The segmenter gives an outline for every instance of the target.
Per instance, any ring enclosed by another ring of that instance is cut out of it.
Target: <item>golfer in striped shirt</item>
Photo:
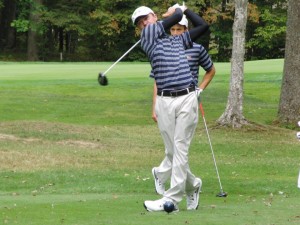
[[[170,7],[166,14],[167,18],[161,21],[157,21],[157,16],[150,8],[143,6],[136,9],[132,16],[133,23],[141,30],[141,44],[142,48],[147,55],[150,61],[154,78],[157,88],[157,93],[155,109],[157,117],[158,126],[163,139],[166,151],[166,157],[172,162],[171,181],[170,188],[165,191],[162,198],[154,201],[144,201],[144,207],[149,211],[163,211],[165,203],[171,201],[175,206],[174,210],[178,211],[178,204],[182,199],[186,189],[186,184],[192,184],[191,192],[187,194],[192,196],[190,204],[197,208],[199,199],[199,191],[201,187],[201,180],[197,179],[192,173],[189,168],[188,159],[189,146],[193,136],[198,120],[198,97],[200,92],[195,84],[185,52],[185,50],[193,47],[193,41],[203,34],[208,28],[207,23],[200,17],[184,6],[176,6]],[[190,19],[194,26],[194,28],[177,36],[168,36],[165,31],[175,25],[182,19],[183,13]]]
[[[212,60],[203,46],[197,43],[193,43],[193,48],[186,49],[185,53],[188,60],[194,83],[198,86],[199,66],[201,66],[205,71],[203,78],[199,86],[199,88],[204,90],[213,78],[215,74],[215,69]],[[158,194],[163,195],[165,191],[165,184],[171,176],[172,163],[167,155],[158,167],[153,167],[152,172],[155,183],[155,189]],[[186,181],[187,207],[188,210],[193,210],[197,209],[198,203],[197,206],[193,200],[195,194],[194,190],[195,188],[194,184],[195,182],[193,178]],[[170,28],[171,35],[179,35],[188,30],[188,21],[184,14],[181,21]],[[157,118],[155,110],[157,91],[156,83],[154,81],[153,98],[152,117],[155,122],[157,122]],[[196,183],[202,183],[200,178],[198,177],[196,178]],[[149,77],[154,78],[152,71]],[[166,149],[166,153],[170,150]],[[193,181],[194,183],[188,183]]]

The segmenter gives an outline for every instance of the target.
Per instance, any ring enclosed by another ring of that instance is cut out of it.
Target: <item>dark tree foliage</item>
[[[31,58],[46,61],[54,60],[58,61],[62,53],[63,60],[74,61],[115,61],[139,39],[139,35],[131,20],[131,15],[135,8],[142,5],[150,6],[161,20],[162,14],[171,6],[179,1],[171,0],[88,0],[0,0],[0,60],[10,60],[27,59],[27,53],[34,49],[32,43],[36,43],[36,56]],[[248,18],[246,38],[246,59],[254,59],[277,58],[284,56],[284,46],[287,0],[249,0],[248,11]],[[234,11],[234,0],[190,0],[185,2],[192,10],[203,16],[210,25],[210,33],[198,40],[209,52],[215,61],[230,61],[232,46],[232,30]],[[122,60],[132,60],[144,61],[148,59],[141,50],[139,46]]]
[[[247,59],[251,60],[252,59],[282,58],[284,57],[285,41],[286,28],[287,8],[287,0],[265,0],[263,1],[251,0],[248,1],[253,4],[251,5],[256,7],[256,10],[253,10],[254,13],[258,13],[258,21],[250,21],[250,25],[247,29]]]
[[[16,4],[17,4],[16,0],[2,0],[0,5],[1,5],[0,9],[2,8],[0,15],[0,31],[1,29],[0,36],[0,49],[3,51],[9,50],[13,50],[16,44],[16,33],[15,29],[11,26],[11,24],[16,17],[16,10],[17,12]]]

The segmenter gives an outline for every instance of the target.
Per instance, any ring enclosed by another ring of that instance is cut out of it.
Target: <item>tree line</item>
[[[68,61],[112,61],[118,58],[126,51],[140,38],[132,23],[131,15],[135,8],[142,5],[150,6],[159,16],[178,1],[164,0],[55,0],[0,0],[0,60],[56,61],[61,59]],[[287,12],[287,0],[248,0],[248,14],[245,45],[245,59],[250,60],[274,58],[284,58]],[[208,50],[214,61],[230,61],[232,49],[232,27],[235,13],[234,0],[188,0],[186,5],[205,19],[210,25],[210,32],[197,42],[202,44]],[[134,61],[147,61],[146,57],[139,47],[137,48],[123,60]]]

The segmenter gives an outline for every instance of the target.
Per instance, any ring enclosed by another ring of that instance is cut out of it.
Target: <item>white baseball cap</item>
[[[178,24],[185,26],[187,29],[188,27],[188,21],[185,15],[183,15],[182,19]]]
[[[155,14],[154,13],[149,7],[143,6],[141,6],[139,7],[133,12],[132,17],[133,24],[136,24],[136,20],[138,17],[145,16],[151,13]]]

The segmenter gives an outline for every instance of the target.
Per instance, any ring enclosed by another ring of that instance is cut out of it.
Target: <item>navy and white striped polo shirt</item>
[[[182,34],[177,36],[171,36],[167,35],[160,21],[156,23],[147,25],[142,31],[141,38],[141,46],[147,55],[150,61],[155,80],[159,91],[164,90],[169,90],[188,88],[193,81],[185,51],[185,49],[191,48],[193,45],[188,32]]]
[[[195,43],[193,43],[193,48],[186,49],[185,52],[190,68],[191,73],[193,77],[194,84],[197,85],[198,85],[199,70],[199,66],[201,66],[205,71],[209,71],[212,68],[213,64],[213,63],[210,57],[205,49],[202,45]],[[154,78],[154,75],[152,70],[150,76],[152,78]]]
[[[195,84],[198,84],[199,70],[199,66],[201,66],[205,71],[209,71],[212,68],[213,64],[213,63],[210,57],[205,49],[202,45],[195,43],[193,43],[193,48],[188,49],[184,52],[186,52],[186,56],[188,60],[190,67],[191,72],[194,79]]]

